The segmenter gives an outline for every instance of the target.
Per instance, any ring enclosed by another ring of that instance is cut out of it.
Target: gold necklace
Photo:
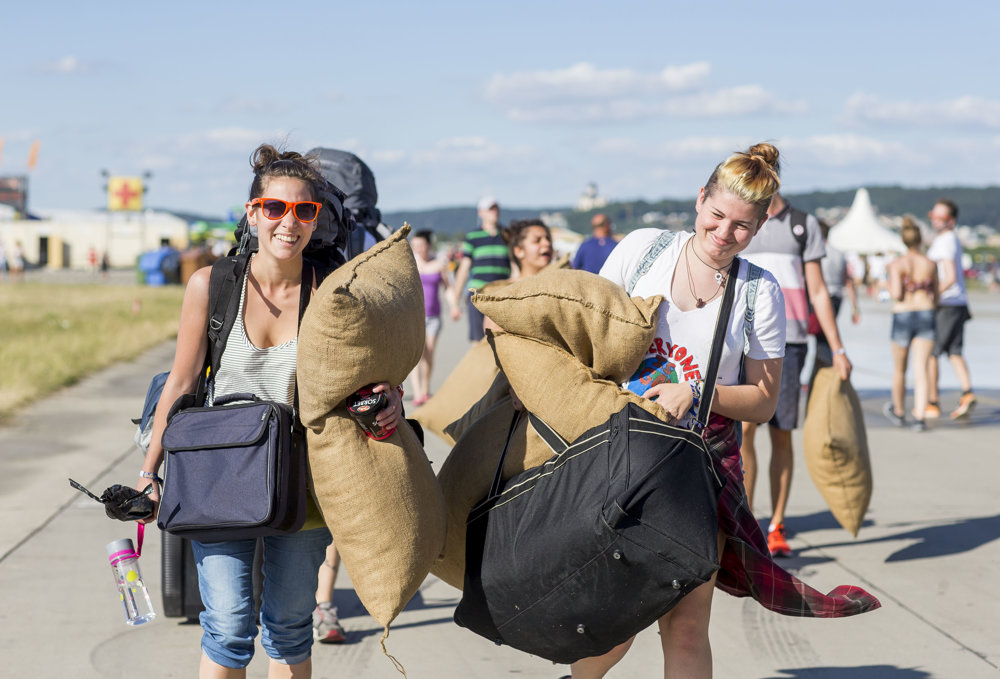
[[[718,284],[718,286],[714,293],[706,300],[699,297],[695,290],[692,272],[691,273],[690,260],[688,254],[688,250],[692,250],[693,246],[685,248],[685,257],[689,289],[692,295],[696,300],[696,308],[702,308],[716,297],[722,289],[726,276],[722,274],[720,269],[716,269],[716,273],[715,278]],[[691,245],[690,239],[687,245]],[[711,268],[716,268],[706,264]],[[697,253],[694,254],[698,257]]]

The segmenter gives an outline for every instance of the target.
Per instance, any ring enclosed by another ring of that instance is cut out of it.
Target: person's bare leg
[[[246,675],[246,668],[228,668],[218,664],[208,658],[209,657],[202,652],[199,670],[199,679],[245,679]]]
[[[742,444],[740,452],[742,459],[744,475],[743,480],[748,506],[753,512],[753,497],[758,468],[755,444],[755,436],[758,424],[754,423],[742,422]]]
[[[268,679],[310,679],[312,673],[311,658],[302,662],[292,665],[283,664],[273,659],[270,660],[268,675]]]
[[[770,477],[772,512],[771,523],[776,525],[783,522],[789,496],[793,469],[792,431],[769,426],[771,444]]]
[[[425,372],[423,377],[424,391],[425,397],[430,395],[431,391],[431,374],[432,372],[437,339],[437,336],[430,336],[426,338],[425,348],[422,357]]]
[[[909,351],[909,347],[903,347],[891,341],[892,356],[894,367],[893,375],[891,385],[891,398],[894,410],[897,415],[903,416],[905,412],[905,378]]]
[[[911,349],[914,360],[914,405],[912,414],[916,420],[924,420],[928,399],[928,374],[927,366],[934,344],[933,340],[921,339],[914,339],[911,344]]]
[[[664,679],[711,679],[713,670],[712,655],[709,634],[709,627],[712,601],[717,572],[711,578],[688,594],[667,614],[660,618],[658,622],[664,659]],[[721,530],[717,536],[720,559],[725,543],[725,538]]]
[[[601,679],[616,664],[622,659],[634,641],[634,637],[614,648],[606,654],[582,659],[571,665],[571,675],[573,679]]]
[[[939,391],[938,387],[939,373],[938,357],[932,353],[928,360],[927,365],[928,395],[928,402],[937,404],[939,401]]]
[[[333,597],[335,589],[335,583],[339,568],[340,562],[340,557],[335,545],[332,543],[327,546],[324,561],[321,565],[318,573],[316,597],[317,604],[324,603],[333,603]]]
[[[949,360],[963,393],[971,390],[971,379],[966,361],[962,355],[959,354],[949,355]]]

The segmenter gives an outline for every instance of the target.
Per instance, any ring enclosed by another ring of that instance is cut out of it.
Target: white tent
[[[828,239],[830,245],[846,253],[868,254],[883,253],[903,253],[906,249],[899,235],[880,224],[873,210],[868,192],[865,188],[858,188],[851,207],[843,219],[831,228]]]

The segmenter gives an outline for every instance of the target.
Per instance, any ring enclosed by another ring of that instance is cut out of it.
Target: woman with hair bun
[[[891,262],[888,266],[890,295],[894,301],[891,334],[891,346],[894,368],[890,401],[884,405],[883,412],[894,425],[902,427],[906,424],[904,407],[905,395],[905,378],[909,356],[912,351],[914,366],[914,388],[913,429],[920,432],[926,429],[924,415],[928,402],[928,365],[935,339],[935,312],[938,300],[937,264],[922,253],[922,234],[913,216],[905,215],[900,233],[907,252]]]
[[[738,265],[733,310],[726,326],[726,338],[706,435],[717,474],[725,481],[718,507],[720,570],[707,582],[692,591],[658,621],[666,677],[706,678],[712,675],[709,623],[714,587],[737,596],[753,596],[769,609],[788,614],[832,617],[862,612],[878,606],[878,601],[859,589],[826,597],[773,564],[763,533],[748,507],[742,483],[738,435],[740,421],[768,421],[776,408],[785,342],[784,298],[774,277],[764,270],[756,280],[754,320],[744,357],[744,323],[750,267],[743,259]],[[721,300],[733,260],[746,248],[767,218],[767,209],[780,184],[777,168],[779,150],[766,142],[734,154],[718,165],[697,197],[694,233],[678,233],[635,282],[634,276],[663,231],[645,228],[631,233],[612,251],[600,274],[623,286],[635,283],[629,294],[646,297],[663,294],[655,337],[637,374],[624,386],[662,405],[674,422],[686,427],[701,395]],[[572,665],[572,679],[599,679],[627,653],[631,639],[603,656],[582,659]]]
[[[209,392],[209,404],[215,396],[247,392],[294,407],[300,294],[302,284],[315,291],[317,279],[303,280],[304,254],[324,205],[319,197],[325,183],[311,159],[290,151],[283,152],[267,144],[257,147],[251,158],[254,175],[245,207],[248,223],[257,229],[258,250],[251,255],[240,288],[239,310]],[[260,611],[261,645],[270,659],[268,677],[311,677],[312,614],[316,605],[317,573],[332,537],[310,495],[306,523],[298,532],[263,537],[263,564],[264,580]],[[252,577],[256,538],[207,543],[192,541],[203,605],[200,678],[244,677],[253,653],[257,631]],[[161,440],[170,407],[180,395],[194,393],[205,364],[208,341],[210,266],[194,272],[185,291],[173,365],[158,403],[150,443],[137,486],[140,490],[157,477],[163,458]],[[373,390],[386,393],[390,404],[379,413],[379,425],[391,429],[398,424],[402,411],[399,392],[387,383],[379,383]],[[151,499],[160,504],[155,483]]]

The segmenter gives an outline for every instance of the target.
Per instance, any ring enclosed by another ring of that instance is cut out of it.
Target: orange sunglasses
[[[290,202],[279,199],[269,198],[258,198],[251,201],[251,206],[260,205],[262,213],[269,220],[281,220],[291,209],[298,222],[309,223],[315,221],[322,206],[320,202],[306,201]]]

